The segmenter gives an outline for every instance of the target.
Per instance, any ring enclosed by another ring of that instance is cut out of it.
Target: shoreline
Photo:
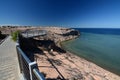
[[[110,76],[119,77],[118,79],[115,79],[116,80],[120,79],[120,76],[114,73],[111,72],[103,68],[100,66],[82,57],[79,56],[73,53],[72,53],[70,51],[67,51],[68,56],[70,54],[70,56],[73,56],[80,59],[79,61],[81,60],[81,62],[83,62],[87,64],[87,66],[90,66],[90,65],[97,68],[92,68],[97,70],[96,72],[98,71],[98,73],[101,73],[102,74],[102,73],[105,73],[108,74],[109,76],[106,76],[106,77],[110,77]],[[111,78],[112,79],[108,78],[108,80],[115,80]],[[94,71],[90,72],[91,73]],[[99,72],[98,70],[100,70]],[[103,77],[104,75],[102,75]],[[102,71],[102,72],[101,72]]]
[[[67,51],[65,54],[68,55],[69,57],[75,57],[74,59],[72,59],[74,62],[75,58],[80,60],[79,61],[84,62],[87,66],[90,66],[91,65],[92,67],[94,67],[93,69],[95,69],[97,73],[98,72],[99,74],[97,74],[103,76],[103,77],[106,76],[106,77],[108,80],[117,80],[120,79],[120,75],[116,74],[102,67],[100,65],[95,64],[94,62],[91,62],[90,60],[88,60],[80,56],[75,53],[72,52],[70,51],[65,49],[62,44],[63,42],[66,42],[66,41],[62,41],[62,42],[60,42],[60,46],[63,49]],[[99,80],[99,79],[95,79],[95,80]],[[89,68],[89,69],[92,69],[92,68]],[[91,73],[94,71],[90,72]],[[72,39],[73,41],[74,39]],[[69,41],[68,39],[67,41]],[[106,74],[104,74],[105,72]],[[102,74],[103,73],[103,75]],[[101,74],[100,73],[101,73]]]
[[[78,56],[78,57],[83,59],[96,65],[112,73],[118,76],[120,76],[120,74],[118,72],[110,70],[110,68],[104,67],[99,64],[97,64],[94,62],[88,59],[86,59],[86,58],[81,56],[76,53],[66,49],[65,48],[63,45],[65,44],[61,44],[67,41],[63,41],[63,42],[60,43],[60,47],[65,50],[68,52],[66,53],[69,53],[73,55]],[[66,40],[68,41],[70,40]],[[74,40],[74,39],[73,38],[73,40]]]
[[[64,40],[58,43],[58,44],[62,49],[66,50],[66,53],[65,54],[70,56],[68,57],[74,56],[72,57],[76,57],[86,63],[87,63],[87,65],[91,64],[93,66],[97,68],[99,70],[104,72],[102,73],[105,73],[109,75],[108,77],[108,79],[109,80],[116,80],[120,79],[120,75],[117,74],[107,69],[100,66],[101,65],[96,64],[93,62],[89,60],[85,59],[85,58],[80,56],[75,53],[65,49],[63,46],[65,44],[61,44],[67,41],[74,40],[80,37],[81,36],[78,36],[72,39],[66,40]],[[110,78],[112,79],[109,78],[111,76],[113,76],[114,79]],[[105,76],[107,75],[102,75]],[[117,79],[115,79],[115,78],[116,78]]]

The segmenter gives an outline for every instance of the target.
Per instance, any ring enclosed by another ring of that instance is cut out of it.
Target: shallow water
[[[62,43],[64,48],[74,53],[79,56],[91,61],[98,65],[102,67],[119,75],[120,75],[120,35],[103,34],[100,34],[88,33],[82,32],[80,37],[78,39],[64,42]]]

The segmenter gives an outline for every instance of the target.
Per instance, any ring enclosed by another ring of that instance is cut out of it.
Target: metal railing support
[[[37,65],[37,63],[35,62],[31,62],[30,64],[29,62],[29,67],[30,75],[30,79],[33,80],[33,76],[32,71]]]
[[[33,69],[33,71],[36,76],[39,80],[45,80],[44,76],[42,76],[44,75],[40,73],[38,69]]]

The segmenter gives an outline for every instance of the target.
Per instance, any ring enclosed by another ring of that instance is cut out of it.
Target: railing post
[[[29,67],[30,75],[30,79],[33,80],[33,74],[32,70],[37,67],[37,63],[35,61],[30,63],[29,62]]]

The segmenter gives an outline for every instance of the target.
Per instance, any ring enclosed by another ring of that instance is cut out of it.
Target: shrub
[[[13,41],[17,41],[17,37],[20,32],[21,31],[16,31],[11,33],[12,39]]]

